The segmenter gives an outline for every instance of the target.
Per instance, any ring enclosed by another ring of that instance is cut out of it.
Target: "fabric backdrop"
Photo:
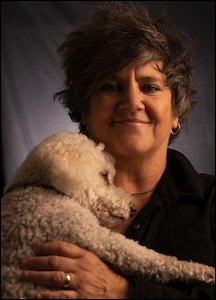
[[[15,171],[31,149],[49,135],[57,131],[64,130],[77,131],[77,125],[71,122],[66,112],[61,105],[53,100],[53,94],[62,88],[63,76],[56,50],[63,41],[65,34],[90,17],[92,9],[99,1],[1,1],[1,40],[2,44],[1,59],[2,83],[1,106],[1,137],[2,187],[10,181]],[[195,68],[194,75],[197,92],[198,106],[191,115],[189,129],[180,135],[176,141],[171,147],[179,150],[188,157],[198,172],[204,172],[212,174],[215,172],[215,50],[215,1],[142,1],[142,3],[154,3],[161,8],[166,7],[169,18],[180,29],[187,32],[195,42]]]

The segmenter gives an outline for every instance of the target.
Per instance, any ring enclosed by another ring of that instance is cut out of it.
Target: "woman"
[[[193,98],[195,92],[191,78],[190,39],[185,35],[179,32],[160,15],[143,7],[115,2],[102,6],[97,9],[90,22],[79,29],[70,33],[59,49],[65,73],[65,89],[55,95],[67,109],[72,120],[79,123],[80,131],[96,141],[104,143],[107,151],[113,155],[116,161],[116,172],[115,183],[132,194],[138,212],[134,217],[113,229],[163,254],[174,255],[180,259],[191,260],[214,266],[214,208],[214,176],[199,175],[185,157],[180,153],[167,147],[176,138],[187,121],[188,114],[196,104]],[[34,257],[25,257],[21,264],[23,271],[23,280],[44,285],[44,290],[38,294],[38,298],[119,299],[133,298],[138,299],[194,299],[205,298],[214,299],[214,286],[198,283],[183,284],[176,282],[164,285],[143,279],[125,278],[115,273],[111,269],[92,253],[64,241],[57,241],[36,246]],[[51,291],[46,291],[46,286],[52,286],[58,289]]]

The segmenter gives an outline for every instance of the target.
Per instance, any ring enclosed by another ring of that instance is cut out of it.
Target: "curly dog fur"
[[[39,243],[56,240],[62,240],[74,243],[93,252],[118,272],[124,275],[131,275],[149,278],[165,283],[170,281],[179,280],[186,282],[196,280],[213,283],[215,274],[214,268],[193,262],[180,261],[174,257],[160,254],[137,243],[118,233],[111,232],[108,228],[114,226],[127,219],[134,213],[134,209],[131,196],[120,188],[114,186],[113,179],[115,175],[114,162],[113,158],[104,151],[104,145],[95,143],[82,134],[66,132],[60,132],[50,136],[32,150],[16,173],[10,185],[6,187],[2,198],[1,211],[1,251],[2,257],[1,277],[2,299],[33,299],[37,290],[42,287],[19,281],[19,262],[22,257],[32,254],[32,245]]]

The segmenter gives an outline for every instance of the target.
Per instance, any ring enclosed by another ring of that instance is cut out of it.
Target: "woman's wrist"
[[[132,298],[134,295],[134,286],[132,282],[131,282],[127,279],[123,277],[121,277],[120,281],[117,283],[116,281],[116,288],[115,286],[116,295],[117,299],[132,299]]]

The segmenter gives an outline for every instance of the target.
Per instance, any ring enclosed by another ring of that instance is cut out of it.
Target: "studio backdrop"
[[[91,17],[92,9],[99,1],[1,1],[1,81],[2,85],[1,104],[1,134],[2,188],[10,181],[16,170],[31,149],[49,135],[61,130],[77,131],[77,125],[72,123],[67,113],[59,103],[53,101],[53,95],[63,87],[63,73],[60,66],[60,62],[56,50],[63,41],[66,34]],[[142,3],[153,3],[160,8],[166,8],[169,19],[180,29],[188,33],[194,41],[195,51],[194,62],[195,66],[194,75],[197,92],[198,107],[191,113],[188,130],[182,133],[171,147],[177,149],[189,158],[197,171],[211,174],[215,173],[215,51],[215,1],[142,1]]]

